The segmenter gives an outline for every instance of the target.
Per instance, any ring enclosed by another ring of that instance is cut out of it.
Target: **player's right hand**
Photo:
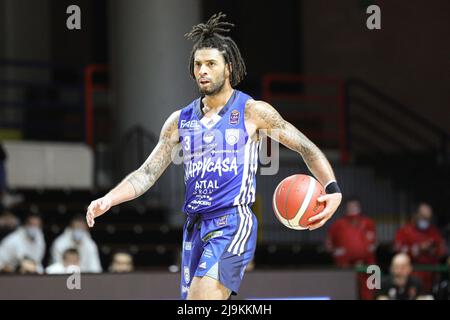
[[[93,227],[95,222],[95,218],[103,214],[108,211],[111,207],[112,205],[112,201],[110,197],[106,196],[103,197],[95,200],[91,202],[87,209],[86,218],[87,223],[89,227]]]

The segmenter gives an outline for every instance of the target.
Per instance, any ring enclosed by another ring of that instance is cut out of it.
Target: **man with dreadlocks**
[[[238,291],[246,267],[253,257],[256,245],[257,221],[250,208],[255,199],[255,194],[258,151],[262,131],[289,148],[299,153],[317,179],[324,185],[327,193],[318,200],[326,203],[324,211],[310,219],[310,231],[320,227],[333,215],[340,203],[342,197],[331,166],[321,151],[295,127],[282,118],[278,112],[266,102],[253,100],[249,95],[235,89],[246,73],[245,64],[234,41],[225,35],[233,24],[220,21],[225,15],[221,13],[212,16],[205,24],[197,24],[186,37],[195,41],[190,59],[189,68],[191,76],[197,83],[201,96],[182,109],[171,114],[163,126],[158,144],[141,167],[130,174],[118,185],[103,197],[91,202],[87,210],[86,219],[91,228],[94,224],[94,219],[107,211],[113,206],[140,196],[153,185],[172,161],[172,154],[179,145],[183,149],[184,175],[186,190],[183,211],[188,215],[183,232],[181,295],[182,299],[227,299]]]

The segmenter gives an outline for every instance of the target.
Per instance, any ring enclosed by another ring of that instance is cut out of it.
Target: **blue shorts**
[[[246,267],[253,258],[256,247],[257,233],[257,218],[248,206],[240,206],[211,214],[189,215],[183,229],[183,243],[181,273],[181,299],[186,299],[193,276],[201,277],[208,276],[217,280],[234,294],[238,292]]]

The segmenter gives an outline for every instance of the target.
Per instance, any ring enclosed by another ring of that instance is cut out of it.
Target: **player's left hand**
[[[309,221],[311,223],[308,227],[309,231],[317,229],[323,226],[333,215],[339,206],[341,202],[342,198],[342,193],[333,193],[331,194],[327,194],[319,197],[316,199],[320,202],[325,202],[325,206],[324,210],[320,213],[310,218]]]

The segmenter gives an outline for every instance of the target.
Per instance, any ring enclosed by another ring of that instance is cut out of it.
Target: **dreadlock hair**
[[[220,19],[227,16],[221,12],[215,14],[205,23],[196,24],[189,33],[185,34],[185,37],[194,41],[194,45],[190,57],[189,69],[191,77],[195,80],[194,69],[194,57],[196,50],[207,48],[214,48],[220,51],[223,55],[226,64],[231,65],[231,72],[230,83],[233,87],[240,83],[246,74],[246,69],[244,61],[236,44],[230,37],[222,35],[225,33],[229,32],[231,27],[234,27],[234,24],[227,22],[221,22]]]

